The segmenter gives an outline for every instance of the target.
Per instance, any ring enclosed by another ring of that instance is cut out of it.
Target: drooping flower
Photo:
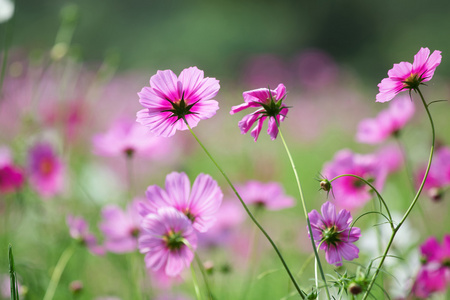
[[[327,202],[322,205],[321,211],[322,215],[319,214],[316,210],[312,210],[308,215],[311,223],[313,237],[317,246],[326,252],[326,259],[329,264],[333,264],[341,267],[343,258],[344,259],[349,261],[359,257],[359,249],[353,243],[359,239],[360,235],[360,229],[356,227],[349,228],[352,222],[352,218],[350,212],[344,209],[340,210],[338,214],[336,214],[336,208],[331,202]]]
[[[440,200],[444,194],[444,190],[450,185],[450,147],[444,146],[437,149],[433,158],[428,175],[425,182],[424,188],[427,192],[430,197],[434,200]],[[422,181],[425,174],[426,167],[423,167],[419,172],[416,178],[417,185],[419,186]]]
[[[168,140],[154,136],[146,127],[134,121],[125,119],[120,119],[113,123],[108,131],[102,134],[96,134],[92,140],[95,154],[105,156],[130,156],[137,155],[147,157],[157,157],[167,153],[169,149],[169,140]]]
[[[156,213],[160,207],[172,207],[185,214],[192,223],[194,228],[200,232],[205,232],[214,224],[215,218],[215,214],[219,208],[222,201],[223,195],[220,188],[215,180],[210,175],[201,174],[196,178],[191,191],[189,177],[184,173],[173,172],[166,176],[165,190],[156,185],[149,186],[146,192],[147,201],[141,202],[139,208],[140,215],[145,216],[150,213]]]
[[[122,253],[131,252],[137,249],[137,240],[140,230],[140,223],[142,219],[138,212],[137,205],[138,207],[138,199],[129,204],[126,211],[124,211],[116,205],[108,205],[102,209],[102,218],[103,220],[99,227],[103,233],[105,238],[104,243],[104,248],[108,251],[116,253]]]
[[[214,78],[204,77],[204,72],[195,67],[190,67],[182,71],[178,77],[170,70],[158,71],[157,74],[150,78],[150,87],[145,87],[138,93],[140,104],[146,108],[137,112],[137,122],[150,128],[150,131],[158,136],[170,137],[175,134],[176,130],[187,130],[188,128],[184,122],[183,118],[185,118],[191,128],[195,127],[200,120],[211,118],[219,108],[217,101],[211,99],[217,95],[220,87],[219,81]]]
[[[386,102],[391,100],[399,93],[403,91],[409,90],[409,91],[418,89],[419,85],[432,79],[436,68],[441,62],[442,57],[441,55],[441,51],[435,50],[430,56],[430,50],[427,48],[421,48],[418,53],[414,56],[414,60],[413,64],[406,62],[401,62],[398,64],[394,64],[393,68],[388,71],[388,78],[383,79],[379,85],[378,83],[379,93],[376,97],[376,102]]]
[[[24,179],[22,170],[18,167],[14,165],[11,156],[9,148],[5,147],[0,147],[0,193],[5,193],[12,192],[18,189],[22,186]]]
[[[251,136],[257,141],[264,122],[268,117],[268,133],[272,140],[276,139],[278,132],[278,126],[285,118],[288,112],[288,107],[282,102],[286,95],[286,89],[284,85],[280,83],[277,88],[273,90],[266,88],[262,88],[244,92],[243,96],[245,103],[232,107],[230,114],[234,114],[248,108],[253,107],[258,109],[254,112],[245,116],[238,124],[242,134],[246,134],[256,121],[257,124],[251,132]]]
[[[76,240],[87,247],[90,252],[96,255],[103,255],[105,252],[103,247],[98,244],[96,238],[89,230],[88,225],[86,221],[83,217],[76,217],[69,214],[66,218],[66,222],[69,228],[69,232],[72,238]]]
[[[158,209],[157,214],[150,214],[146,215],[141,224],[143,230],[139,240],[138,245],[140,252],[145,254],[145,259],[146,267],[155,271],[164,270],[167,275],[172,277],[179,275],[184,268],[189,266],[193,258],[194,254],[189,247],[195,250],[197,246],[197,237],[189,219],[179,211],[172,207],[165,207]]]
[[[428,298],[433,293],[445,291],[450,284],[450,235],[446,234],[443,239],[442,245],[439,244],[438,240],[434,237],[428,238],[420,247],[420,252],[422,256],[422,265],[417,276],[412,289],[413,294],[417,297],[422,298]]]
[[[251,204],[271,210],[278,210],[287,208],[295,206],[295,201],[293,197],[285,195],[283,188],[279,183],[275,182],[261,183],[263,182],[256,181],[248,181],[245,185],[237,187],[238,190],[243,199],[247,204]]]
[[[30,183],[39,194],[44,197],[51,197],[61,192],[64,187],[64,169],[62,161],[56,154],[50,144],[42,142],[43,143],[36,143],[29,151],[29,177]]]
[[[411,118],[414,114],[415,108],[413,103],[408,96],[397,97],[390,105],[389,108],[380,112],[376,118],[370,119],[365,119],[360,122],[358,126],[358,130],[356,136],[356,140],[361,143],[376,144],[381,143],[391,136],[397,134]]]

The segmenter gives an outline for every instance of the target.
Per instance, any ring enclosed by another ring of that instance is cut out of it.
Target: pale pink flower
[[[139,225],[142,219],[137,210],[138,200],[135,200],[129,204],[126,211],[124,211],[119,207],[115,205],[111,205],[105,206],[102,210],[102,223],[98,226],[104,235],[104,248],[108,251],[116,253],[122,253],[131,252],[137,250],[137,238],[141,230]]]
[[[144,87],[139,94],[138,92],[140,104],[146,108],[137,112],[137,122],[150,128],[151,132],[159,136],[169,137],[175,134],[176,130],[187,130],[188,128],[183,119],[184,117],[191,128],[195,127],[200,120],[211,118],[219,108],[217,101],[211,99],[217,95],[220,87],[219,81],[214,78],[204,77],[204,72],[195,67],[190,67],[182,71],[178,77],[170,70],[158,71],[157,74],[150,78],[150,87]]]
[[[96,255],[103,255],[105,252],[104,248],[98,244],[96,238],[89,230],[88,225],[86,221],[83,217],[76,217],[69,214],[66,218],[66,222],[69,228],[69,232],[72,238],[76,240],[87,247],[90,252]]]
[[[428,192],[429,196],[435,200],[439,200],[442,196],[446,187],[450,186],[450,147],[445,146],[437,149],[435,152],[430,168],[428,175],[425,182],[424,189]],[[425,173],[426,167],[423,167],[418,173],[416,180],[418,187],[423,179]]]
[[[146,215],[141,224],[143,230],[139,240],[139,248],[140,252],[145,254],[145,259],[146,267],[155,271],[164,270],[167,276],[176,276],[180,274],[184,268],[189,266],[193,259],[194,255],[192,251],[196,249],[197,245],[197,237],[189,219],[179,211],[172,207],[165,207],[158,209],[157,214],[150,214]]]
[[[418,53],[414,56],[414,60],[413,64],[406,62],[401,62],[398,64],[394,64],[393,68],[388,71],[388,78],[383,79],[379,85],[378,83],[379,93],[376,97],[376,102],[386,102],[391,100],[400,92],[408,90],[415,90],[424,82],[431,80],[437,67],[441,62],[442,57],[441,55],[441,51],[435,50],[430,56],[430,50],[427,48],[421,48]]]
[[[62,192],[64,185],[64,167],[62,161],[56,154],[50,143],[41,142],[43,143],[36,143],[29,151],[28,162],[29,180],[34,189],[43,197],[50,197]]]
[[[275,55],[271,54],[261,54],[250,57],[245,63],[243,70],[243,81],[246,86],[275,86],[278,82],[288,80],[290,76],[288,69],[281,58]]]
[[[107,132],[95,135],[92,141],[95,154],[103,156],[131,156],[136,155],[155,158],[160,157],[170,151],[169,142],[171,141],[160,137],[157,137],[150,133],[148,128],[134,121],[125,119],[120,119],[113,123]]]
[[[189,177],[184,173],[173,172],[166,176],[165,190],[156,185],[149,186],[146,192],[147,201],[142,201],[139,207],[140,213],[143,217],[150,213],[156,213],[160,207],[173,207],[188,217],[192,222],[194,228],[201,232],[206,232],[214,223],[215,219],[215,215],[219,208],[222,201],[223,195],[220,188],[215,180],[210,175],[201,174],[196,178],[191,191]]]
[[[283,187],[279,183],[275,182],[262,183],[262,182],[251,180],[253,181],[248,181],[245,185],[239,186],[238,185],[237,189],[245,202],[250,205],[255,205],[255,206],[264,208],[268,210],[279,210],[292,207],[295,205],[295,201],[293,197],[285,195]]]
[[[251,135],[256,142],[262,129],[263,124],[266,119],[269,118],[268,123],[268,133],[272,140],[276,139],[278,132],[278,126],[285,118],[288,112],[288,107],[282,102],[286,95],[286,89],[284,85],[280,83],[277,88],[273,90],[266,88],[262,88],[245,92],[243,93],[244,103],[231,108],[230,114],[234,114],[248,108],[258,108],[256,111],[245,116],[238,124],[242,134],[246,134],[253,125],[253,124],[257,123],[253,130],[251,131]]]
[[[302,87],[314,89],[320,89],[324,86],[332,86],[334,82],[338,79],[339,74],[339,70],[337,65],[333,58],[327,53],[319,49],[307,49],[297,56],[293,63],[294,70]]]
[[[343,259],[351,261],[352,260],[359,257],[359,248],[352,244],[357,241],[361,235],[359,227],[350,227],[352,220],[350,212],[344,209],[340,210],[337,215],[335,206],[330,202],[326,202],[321,209],[322,217],[316,210],[312,210],[308,215],[311,223],[313,237],[317,246],[321,249],[325,251],[326,259],[329,264],[333,264],[341,267]]]
[[[414,104],[408,96],[402,96],[396,98],[390,105],[388,109],[381,111],[376,118],[370,119],[365,119],[360,122],[358,126],[358,130],[356,136],[357,141],[362,143],[375,144],[381,143],[391,136],[398,134],[399,132],[413,116],[415,111]]]

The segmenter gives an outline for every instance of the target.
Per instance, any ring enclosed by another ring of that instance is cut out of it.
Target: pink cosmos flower
[[[157,74],[150,78],[150,87],[145,87],[138,93],[141,105],[146,108],[137,112],[137,122],[150,128],[150,131],[158,136],[170,137],[175,134],[176,130],[187,130],[188,128],[184,122],[183,117],[188,122],[191,128],[195,127],[200,120],[211,118],[219,108],[217,101],[211,99],[216,96],[220,88],[219,81],[214,78],[204,77],[204,72],[195,67],[190,67],[182,71],[178,77],[170,70],[158,71]]]
[[[29,177],[30,183],[39,194],[44,197],[51,197],[61,192],[64,187],[64,168],[61,160],[55,153],[51,145],[43,142],[35,144],[29,151],[29,158],[28,162],[29,166]]]
[[[147,201],[141,202],[139,206],[139,212],[144,217],[148,214],[157,212],[159,208],[166,207],[172,207],[184,214],[191,220],[194,228],[200,232],[205,232],[214,224],[215,218],[215,214],[218,210],[221,204],[223,196],[220,188],[215,180],[209,175],[201,174],[196,178],[191,191],[189,179],[185,173],[173,172],[166,176],[165,190],[156,185],[149,186],[146,192]]]
[[[390,104],[389,108],[380,112],[376,118],[372,119],[365,119],[359,123],[356,138],[357,142],[372,144],[377,144],[383,142],[389,137],[398,133],[411,118],[414,114],[415,108],[413,103],[408,96],[400,96]]]
[[[104,248],[108,251],[116,253],[123,253],[135,251],[137,248],[137,238],[141,230],[140,227],[140,223],[142,219],[138,212],[138,200],[135,200],[128,206],[126,211],[124,211],[116,205],[108,205],[102,209],[102,218],[103,220],[99,227],[103,233],[105,238],[104,243]]]
[[[352,218],[350,212],[344,209],[340,210],[338,214],[336,214],[336,207],[330,202],[326,202],[321,206],[322,217],[316,210],[312,210],[308,215],[311,223],[313,237],[317,246],[326,252],[326,259],[329,264],[333,264],[341,267],[343,258],[348,261],[358,258],[359,248],[352,244],[360,238],[360,229],[356,227],[349,228],[352,222]]]
[[[351,150],[345,149],[338,152],[334,157],[333,161],[326,163],[323,168],[322,173],[325,178],[331,179],[339,175],[348,174],[356,175],[365,179],[372,183],[376,189],[380,191],[384,184],[387,175],[390,169],[392,162],[388,160],[384,160],[384,157],[380,157],[376,154],[367,154],[365,155],[353,153]],[[358,179],[350,176],[346,176],[335,180],[332,184],[332,193],[338,206],[344,208],[351,210],[361,207],[372,198],[371,189],[365,183]]]
[[[5,147],[0,147],[0,193],[7,193],[12,192],[18,189],[22,186],[24,180],[22,170],[13,164],[9,148]]]
[[[293,197],[285,195],[283,188],[280,184],[276,182],[272,182],[264,183],[257,181],[248,181],[246,184],[237,188],[242,198],[247,204],[251,204],[271,210],[278,210],[287,208],[295,206],[295,201]]]
[[[66,218],[66,222],[69,228],[69,232],[72,238],[78,241],[87,247],[90,251],[92,253],[96,255],[102,255],[105,253],[104,248],[99,245],[96,238],[89,230],[88,225],[86,221],[83,217],[76,217],[69,214]]]
[[[107,156],[126,156],[139,155],[149,157],[158,157],[168,152],[169,148],[168,140],[161,138],[155,136],[149,132],[148,128],[134,121],[124,119],[120,119],[113,123],[110,128],[106,133],[95,135],[93,139],[94,153],[98,155]]]
[[[179,211],[172,207],[164,207],[159,209],[156,214],[148,214],[144,219],[141,224],[143,231],[140,237],[138,246],[141,253],[145,253],[145,259],[146,267],[155,271],[164,270],[167,275],[172,277],[179,275],[184,268],[189,266],[193,258],[194,254],[186,244],[186,240],[195,251],[197,244],[197,237],[189,219]]]
[[[246,134],[256,121],[257,124],[252,131],[251,135],[256,142],[261,131],[264,122],[268,117],[268,133],[272,140],[276,139],[278,132],[278,128],[277,121],[279,125],[285,118],[288,112],[288,107],[282,103],[286,95],[286,88],[281,82],[275,90],[270,90],[267,88],[262,88],[244,92],[243,95],[245,103],[232,107],[230,114],[234,114],[248,108],[252,107],[259,108],[259,109],[252,113],[245,116],[238,124],[242,134]]]
[[[432,293],[445,291],[450,283],[450,269],[449,265],[450,259],[450,235],[446,235],[443,240],[442,244],[441,246],[435,237],[428,238],[420,247],[420,251],[422,256],[423,264],[417,276],[412,289],[413,294],[417,297],[422,298],[428,298]]]
[[[406,62],[401,62],[398,64],[394,64],[393,68],[388,71],[388,78],[383,79],[379,85],[378,83],[379,93],[376,97],[376,102],[386,102],[391,100],[400,92],[408,90],[416,90],[419,86],[419,85],[432,79],[436,68],[441,62],[442,57],[441,55],[441,51],[435,50],[430,56],[430,50],[427,48],[421,48],[418,53],[414,56],[414,60],[413,64]]]
[[[450,147],[445,146],[437,149],[435,152],[427,178],[425,182],[424,188],[428,193],[431,198],[435,200],[440,200],[443,195],[445,188],[450,185]],[[417,185],[419,186],[422,181],[425,171],[426,167],[423,167],[419,172],[416,178]]]

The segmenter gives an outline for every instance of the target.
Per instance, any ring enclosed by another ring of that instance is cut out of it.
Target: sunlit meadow
[[[176,28],[184,17],[189,26],[214,29],[211,23],[225,25],[195,48],[185,30],[179,40],[187,44],[176,52],[166,38],[178,30],[141,18],[133,24],[125,22],[132,11],[143,17],[133,4],[122,12],[118,3],[107,12],[125,17],[93,39],[96,5],[51,3],[40,11],[50,13],[48,22],[39,23],[45,33],[40,41],[35,27],[21,25],[34,14],[20,1],[0,0],[1,60],[0,87],[0,243],[0,299],[155,299],[159,300],[210,299],[450,299],[450,123],[449,44],[438,39],[419,39],[390,47],[378,45],[378,54],[363,48],[353,61],[343,59],[346,43],[330,46],[310,37],[320,33],[318,21],[309,21],[317,28],[298,45],[293,42],[286,46],[287,53],[268,46],[258,37],[264,28],[270,45],[281,43],[280,32],[289,25],[289,5],[279,7],[236,4],[237,17],[255,21],[259,13],[276,18],[278,11],[288,16],[271,30],[258,23],[262,29],[241,30],[228,25],[226,14],[234,8],[225,4],[220,8],[198,3],[183,16],[180,9],[170,13]],[[116,28],[118,44],[99,50],[97,42],[114,41]],[[174,7],[154,3],[155,12],[167,12]],[[287,30],[287,35],[308,36],[304,31]],[[138,26],[135,39],[124,28]],[[228,50],[211,51],[212,45],[227,45]],[[161,16],[153,11],[152,16],[161,22]],[[154,35],[145,36],[145,27]]]

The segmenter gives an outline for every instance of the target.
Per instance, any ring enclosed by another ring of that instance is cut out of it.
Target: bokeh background
[[[213,119],[201,122],[195,130],[226,169],[234,182],[243,183],[251,179],[280,182],[288,194],[296,197],[297,190],[289,163],[280,140],[271,141],[264,131],[256,144],[249,135],[241,135],[236,124],[243,115],[228,115],[232,106],[242,103],[242,91],[285,83],[289,92],[286,103],[292,107],[282,128],[299,169],[309,209],[319,209],[328,196],[318,191],[317,179],[325,162],[330,161],[337,151],[347,147],[358,153],[372,153],[377,147],[356,143],[355,138],[357,125],[364,118],[373,117],[386,106],[375,102],[377,85],[394,63],[411,60],[420,47],[442,50],[443,59],[432,80],[423,90],[427,100],[450,99],[450,64],[446,56],[450,51],[450,41],[448,37],[450,1],[254,1],[135,1],[106,0],[102,1],[17,1],[15,15],[11,22],[0,24],[1,43],[11,41],[0,115],[0,144],[12,148],[17,163],[25,165],[27,149],[35,140],[46,139],[53,142],[67,165],[67,190],[53,199],[43,201],[33,190],[25,189],[18,200],[15,195],[0,195],[11,206],[2,205],[2,213],[8,215],[2,234],[2,247],[13,242],[20,278],[29,291],[25,299],[41,299],[59,256],[71,241],[65,221],[67,213],[85,216],[96,234],[102,206],[113,203],[124,207],[135,197],[142,196],[147,186],[153,184],[163,186],[166,173],[184,170],[192,180],[201,172],[210,174],[219,182],[228,201],[235,201],[225,182],[187,132],[177,132],[169,158],[134,161],[133,189],[129,188],[125,160],[121,158],[104,158],[93,154],[92,137],[106,131],[118,116],[133,119],[140,108],[136,94],[158,70],[171,69],[177,74],[186,67],[195,66],[205,71],[205,76],[220,79],[221,90],[217,97],[221,108]],[[247,219],[239,229],[244,235],[232,243],[241,255],[235,253],[236,249],[204,249],[201,256],[214,262],[216,269],[213,280],[219,299],[237,299],[244,293],[248,299],[281,299],[292,290],[274,254],[262,237],[257,238],[250,257],[245,247],[256,233]],[[139,267],[141,256],[136,253],[126,256],[109,253],[100,259],[81,248],[69,263],[57,289],[55,299],[91,299],[102,296],[115,296],[121,299],[135,299],[133,276],[145,277]],[[306,262],[311,253],[301,208],[298,202],[296,207],[284,211],[260,213],[261,220],[276,238],[305,287],[313,283],[314,265]],[[426,226],[420,213],[414,211],[404,243],[397,246],[412,265],[418,265],[417,246],[430,235],[442,237],[450,226],[447,216],[449,208],[448,195],[440,203],[423,196],[421,206],[427,220],[436,220]],[[425,164],[429,150],[430,132],[424,110],[418,105],[415,117],[402,133],[402,141],[409,156],[411,170],[415,172]],[[404,212],[410,203],[410,182],[415,176],[402,171],[390,176],[384,191],[393,211]],[[439,145],[450,145],[449,102],[432,105]],[[187,294],[194,300],[193,288],[186,274],[187,283],[175,284],[167,294]],[[68,286],[75,280],[82,280],[84,287],[83,294],[72,295]],[[158,296],[161,286],[147,287],[147,279],[139,278],[147,295]],[[373,230],[376,219],[366,218],[359,226],[364,230]],[[7,260],[5,255],[0,258],[2,273],[7,273]],[[245,291],[245,283],[252,274],[258,280],[250,281],[251,291]],[[367,251],[357,263],[366,264],[370,255]],[[400,278],[412,270],[399,268]],[[354,273],[358,265],[348,264],[348,268]],[[395,291],[395,282],[385,287]],[[374,297],[381,299],[383,294],[378,290]],[[334,274],[333,267],[327,265],[327,272]]]

